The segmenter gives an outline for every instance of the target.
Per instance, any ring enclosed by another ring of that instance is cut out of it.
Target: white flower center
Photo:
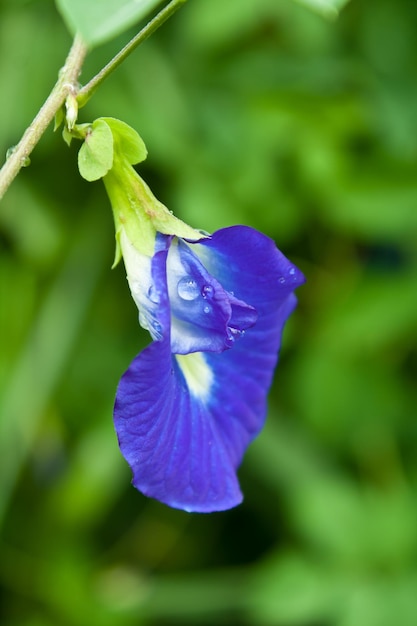
[[[213,373],[206,361],[203,353],[199,352],[182,355],[174,355],[184,376],[191,394],[195,397],[201,400],[206,400],[209,396],[213,379]]]

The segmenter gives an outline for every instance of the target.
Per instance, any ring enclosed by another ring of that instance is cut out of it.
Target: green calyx
[[[91,124],[75,125],[70,136],[85,139],[78,154],[78,165],[81,176],[90,182],[102,178],[113,209],[116,231],[116,253],[114,265],[121,259],[119,240],[120,231],[124,229],[131,243],[141,253],[152,256],[154,252],[156,232],[192,240],[199,240],[204,236],[177,218],[160,202],[156,199],[148,186],[140,177],[132,166],[145,160],[147,156],[146,146],[137,132],[122,121],[112,118],[104,117],[96,120]]]

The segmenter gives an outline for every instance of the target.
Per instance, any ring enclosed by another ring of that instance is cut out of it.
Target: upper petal
[[[282,254],[272,239],[252,228],[245,226],[233,226],[216,231],[210,238],[193,245],[193,248],[209,272],[221,283],[224,288],[240,299],[251,304],[262,315],[267,314],[271,307],[283,302],[292,291],[306,281],[302,272]]]
[[[216,231],[211,239],[198,246],[200,255],[207,267],[224,286],[238,297],[254,306],[258,314],[257,321],[231,349],[221,355],[206,354],[207,364],[215,373],[210,402],[212,415],[221,426],[224,437],[229,440],[235,464],[239,463],[247,445],[262,428],[266,412],[267,395],[277,361],[283,329],[286,321],[296,306],[296,299],[293,290],[305,281],[303,274],[277,248],[273,240],[255,230],[245,226],[236,226]]]
[[[257,317],[255,309],[247,303],[238,300],[225,290],[220,282],[210,274],[188,244],[180,240],[174,239],[170,247],[167,259],[167,281],[171,312],[171,348],[173,353],[184,354],[199,351],[221,352],[233,345],[233,332],[235,328],[241,331],[253,325]]]

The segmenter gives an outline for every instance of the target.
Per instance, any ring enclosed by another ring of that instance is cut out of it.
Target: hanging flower
[[[122,249],[133,297],[140,307],[142,323],[150,332],[155,341],[137,356],[121,379],[117,392],[114,417],[121,450],[133,471],[133,483],[140,491],[171,506],[189,511],[207,512],[226,509],[241,503],[242,497],[236,473],[246,447],[262,428],[266,412],[266,399],[276,363],[284,324],[297,302],[292,290],[303,282],[302,273],[280,253],[271,239],[243,225],[216,231],[211,237],[193,245],[171,236],[158,235],[150,272],[143,280],[147,294],[141,288],[134,255],[128,242],[123,242]]]
[[[247,226],[236,226],[219,230],[210,236],[203,235],[175,218],[154,196],[131,166],[133,161],[120,138],[121,121],[102,118],[112,131],[115,146],[111,166],[103,178],[114,211],[118,248],[116,259],[123,257],[132,296],[139,310],[139,322],[151,335],[153,342],[135,358],[119,383],[114,410],[114,421],[121,451],[132,469],[134,486],[146,495],[179,509],[196,512],[208,512],[228,509],[240,503],[242,498],[236,472],[247,446],[260,431],[265,420],[267,395],[277,361],[284,324],[296,305],[294,289],[304,282],[304,276],[277,248],[270,238]]]

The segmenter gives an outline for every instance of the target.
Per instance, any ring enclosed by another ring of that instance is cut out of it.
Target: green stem
[[[172,1],[154,17],[126,46],[93,78],[83,87],[78,91],[77,100],[80,107],[84,106],[100,85],[137,47],[151,35],[170,17],[188,0],[170,0]]]
[[[165,7],[93,78],[84,87],[79,90],[77,81],[87,50],[87,46],[78,35],[76,36],[58,80],[47,99],[17,145],[10,151],[10,155],[0,170],[0,201],[22,167],[27,164],[29,156],[39,141],[46,129],[70,94],[75,97],[79,106],[84,106],[102,82],[128,57],[135,48],[152,34],[188,0],[172,0],[169,4]]]
[[[17,145],[12,151],[0,171],[0,201],[10,185],[20,170],[27,162],[29,156],[58,111],[65,101],[69,93],[73,93],[77,88],[77,80],[87,51],[87,47],[80,37],[76,35],[64,66],[55,85],[47,99]]]

